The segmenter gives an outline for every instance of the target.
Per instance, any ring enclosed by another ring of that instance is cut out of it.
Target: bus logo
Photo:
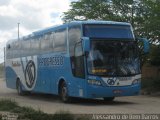
[[[112,78],[114,79],[110,78],[109,78],[107,82],[109,86],[110,85],[114,85],[116,81],[116,79]]]
[[[25,78],[26,84],[28,88],[32,88],[35,82],[36,74],[36,68],[34,63],[31,59],[27,64],[26,66],[25,73]]]

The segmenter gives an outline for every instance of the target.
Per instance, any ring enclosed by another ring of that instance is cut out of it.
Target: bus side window
[[[6,49],[6,57],[7,59],[11,58],[10,53],[11,55],[10,51],[11,53],[11,45],[9,44],[7,44]]]
[[[82,47],[82,42],[78,42],[75,46],[74,62],[75,68],[74,75],[77,77],[84,78],[85,77],[84,64],[83,50]]]
[[[13,40],[9,45],[9,49],[7,51],[7,58],[13,58]]]
[[[21,45],[19,41],[14,41],[12,44],[12,58],[15,58],[20,57],[20,51],[21,53],[20,49]]]
[[[31,53],[31,48],[30,50],[31,46],[30,43],[31,45],[30,40],[31,39],[26,39],[22,41],[21,46],[22,50],[21,53],[21,57],[30,55]]]
[[[41,40],[41,49],[42,53],[51,52],[53,49],[51,35],[51,33],[48,33],[44,35]]]
[[[54,51],[59,51],[57,52],[61,51],[60,52],[66,51],[67,41],[66,43],[67,39],[66,29],[62,29],[60,30],[55,31],[54,38]]]
[[[34,55],[39,53],[40,47],[40,42],[39,38],[35,38],[31,39],[31,44],[32,54],[34,54]]]
[[[54,50],[55,45],[55,41],[54,43],[55,37],[54,39],[55,34],[56,33],[52,32],[50,37],[51,45],[53,48]]]
[[[75,68],[76,70],[75,65],[76,67],[75,63],[75,60],[74,51],[75,53],[74,49],[77,42],[80,41],[81,35],[81,26],[79,25],[75,25],[77,26],[70,26],[69,29],[68,33],[69,47],[70,58],[72,71],[72,74],[75,75]]]

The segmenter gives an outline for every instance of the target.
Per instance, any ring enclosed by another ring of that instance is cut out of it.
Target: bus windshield
[[[98,24],[100,25],[86,24],[88,25],[84,25],[84,35],[85,37],[96,38],[123,38],[123,40],[126,39],[134,39],[134,37],[130,26],[128,25],[110,25]]]
[[[140,73],[140,62],[138,57],[137,44],[135,41],[116,41],[92,40],[91,45],[91,50],[89,53],[88,58],[87,56],[88,70],[89,74],[107,76],[128,76],[135,75]]]

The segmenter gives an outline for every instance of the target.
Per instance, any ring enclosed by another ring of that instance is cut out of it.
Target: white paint
[[[21,82],[25,88],[25,89],[30,91],[34,89],[37,79],[37,56],[33,56],[32,58],[32,56],[28,56],[27,59],[25,57],[21,58],[7,59],[6,62],[6,67],[11,67],[15,72],[20,79]],[[30,61],[29,60],[35,61],[34,62],[36,70],[36,74],[35,81],[32,87],[30,88],[27,87],[25,79],[25,73],[24,73],[25,70],[27,65],[27,61],[26,60]],[[18,61],[21,65],[19,66],[14,66],[12,65],[12,61]],[[23,65],[24,66],[22,67],[21,61],[22,59],[23,64]],[[23,68],[24,67],[24,71],[23,70]]]
[[[138,75],[137,75],[130,77],[106,77],[108,78],[104,77],[101,79],[109,86],[123,86],[132,85],[132,82],[137,79],[140,79],[141,78],[141,74]],[[110,79],[111,79],[115,80],[115,84],[114,85],[110,85],[106,82]]]

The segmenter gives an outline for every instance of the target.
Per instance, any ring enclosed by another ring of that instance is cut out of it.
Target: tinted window
[[[44,52],[48,52],[53,50],[53,43],[52,45],[53,40],[51,36],[53,34],[49,33],[47,34],[45,34],[41,40],[41,50]]]
[[[63,30],[59,30],[55,32],[54,37],[54,51],[66,51],[66,45],[67,35],[66,37],[67,33],[66,35],[66,29],[61,29]],[[52,45],[53,45],[53,44],[52,43]]]
[[[27,40],[22,40],[21,44],[22,48],[21,53],[22,56],[30,55],[31,53],[31,48],[30,39],[25,39]]]
[[[73,64],[74,64],[75,68],[74,67],[74,72],[73,72],[76,77],[84,78],[85,73],[84,70],[84,59],[83,54],[82,43],[80,42],[76,44],[75,47],[75,52]]]
[[[8,44],[7,43],[6,50],[6,58],[15,58],[20,57],[21,53],[21,40],[18,41],[18,40],[14,41],[13,41]]]
[[[82,63],[83,61],[81,55],[82,50],[81,52],[82,47],[78,46],[76,48],[76,43],[77,45],[78,41],[82,40],[80,39],[81,37],[81,26],[73,26],[69,28],[68,36],[69,42],[69,44],[70,58],[71,62],[72,74],[75,76],[79,77],[81,76],[82,78],[82,75],[79,74],[79,70],[80,72],[79,68],[76,67],[81,64],[82,68],[83,66],[83,64],[79,62],[81,61]],[[81,67],[80,69],[82,70]]]
[[[32,54],[37,54],[40,50],[40,42],[39,38],[33,38],[35,39],[31,39],[31,44]]]
[[[22,48],[25,50],[29,50],[30,48],[30,40],[28,38],[27,40],[23,40],[22,44]]]
[[[121,38],[132,39],[134,38],[131,30],[130,26],[126,25],[85,25],[84,28],[84,36],[88,37],[99,38]]]
[[[74,26],[69,28],[69,34],[68,32],[69,36],[68,34],[69,41],[70,53],[71,56],[75,55],[74,54],[74,49],[75,45],[79,40],[80,42],[81,34],[81,26]]]

